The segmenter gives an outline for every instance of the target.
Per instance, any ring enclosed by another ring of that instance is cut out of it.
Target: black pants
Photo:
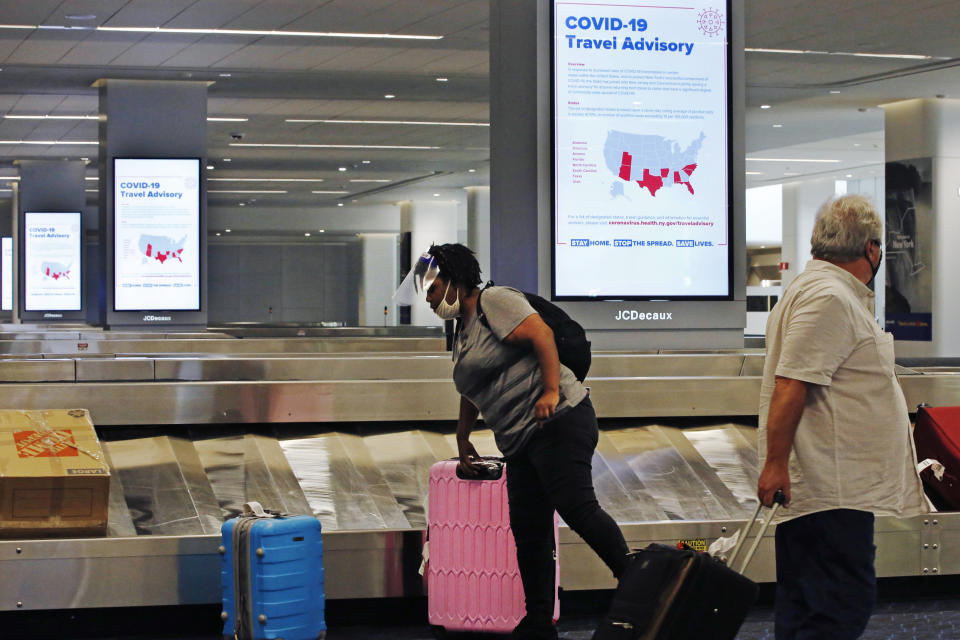
[[[555,582],[553,516],[555,509],[571,529],[580,535],[618,578],[627,564],[628,549],[618,525],[600,506],[596,498],[592,480],[592,456],[598,441],[598,425],[592,404],[587,397],[581,403],[543,426],[518,453],[507,458],[507,480],[511,525],[516,541],[518,564],[526,596],[527,617],[536,622],[549,623],[553,615]]]
[[[811,514],[779,524],[776,530],[776,568],[777,576],[775,634],[776,640],[812,640],[816,639],[853,640],[863,633],[872,612],[876,593],[873,533],[874,517],[872,513],[856,510],[838,509]]]

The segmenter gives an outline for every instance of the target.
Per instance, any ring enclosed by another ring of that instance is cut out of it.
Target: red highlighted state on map
[[[623,180],[630,181],[631,175],[632,155],[624,150],[619,172],[619,177]]]
[[[605,165],[618,179],[611,186],[611,196],[624,195],[624,182],[634,182],[654,196],[660,189],[683,184],[691,195],[695,193],[691,177],[698,167],[698,155],[707,136],[702,132],[685,147],[678,141],[658,135],[632,133],[610,129],[604,142],[603,157]]]
[[[655,196],[657,191],[664,186],[664,180],[670,176],[670,168],[664,167],[655,170],[659,175],[651,174],[650,169],[645,167],[642,171],[642,179],[636,181],[641,188],[647,188],[651,196]],[[678,170],[674,170],[674,184],[684,184],[692,195],[694,190],[689,178],[697,168],[697,163],[691,163]],[[621,180],[631,181],[633,157],[628,151],[622,151],[622,158],[618,175]]]
[[[685,184],[691,194],[694,194],[694,189],[688,178],[690,177],[697,166],[694,162],[694,164],[690,164],[683,167],[682,171],[674,171],[674,184]]]
[[[645,168],[643,170],[643,179],[637,181],[637,182],[641,188],[646,187],[652,196],[655,196],[658,190],[663,187],[663,178],[669,175],[669,169],[661,169],[660,176],[651,175],[649,169]]]
[[[169,259],[173,258],[182,263],[181,253],[183,252],[186,236],[177,241],[171,238],[165,236],[147,235],[141,235],[138,242],[138,247],[141,253],[148,258],[156,260],[162,264]]]
[[[71,266],[55,262],[44,261],[41,265],[41,271],[44,277],[51,278],[55,280],[64,279],[69,279],[69,277]]]

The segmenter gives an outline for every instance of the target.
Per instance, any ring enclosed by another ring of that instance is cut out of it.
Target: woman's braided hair
[[[464,245],[457,243],[450,243],[439,245],[432,245],[427,253],[436,259],[439,270],[439,275],[453,285],[464,285],[471,289],[481,284],[480,267],[473,251]]]

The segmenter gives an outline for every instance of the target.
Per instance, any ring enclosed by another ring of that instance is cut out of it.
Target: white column
[[[872,202],[884,224],[886,219],[885,212],[885,187],[883,175],[878,177],[846,181],[846,194],[859,194],[867,197]],[[884,327],[886,269],[882,264],[875,277],[874,287],[875,297],[875,315],[880,326]]]
[[[456,202],[438,202],[406,201],[401,204],[401,232],[411,232],[411,260],[416,261],[422,252],[426,251],[432,244],[454,243],[458,241],[458,220],[459,210]],[[411,324],[421,326],[440,326],[442,322],[426,303],[422,297],[411,308]]]
[[[923,254],[932,272],[932,342],[896,341],[897,356],[916,356],[953,357],[960,356],[960,333],[957,329],[960,312],[960,297],[956,293],[955,277],[960,271],[960,251],[955,247],[960,236],[960,130],[960,100],[936,99],[916,99],[885,105],[885,154],[887,162],[932,157],[932,188],[929,214],[917,213],[917,235],[921,242],[933,243]]]
[[[787,264],[787,269],[781,270],[781,282],[782,290],[785,290],[790,281],[801,271],[799,264],[797,232],[797,217],[796,194],[798,183],[790,183],[782,185],[782,231],[781,262]]]
[[[933,229],[933,343],[912,343],[930,345],[934,356],[949,357],[960,357],[960,321],[960,298],[957,294],[956,278],[960,271],[960,253],[957,249],[957,243],[960,239],[960,172],[960,157],[956,157],[956,147],[951,157],[942,154],[934,158],[933,209],[934,214]],[[960,119],[956,119],[954,127],[960,129]]]
[[[825,180],[807,181],[799,183],[790,183],[783,185],[782,261],[788,263],[788,269],[781,274],[782,285],[784,289],[794,277],[802,272],[810,258],[810,240],[817,211],[824,202],[835,195],[835,187],[834,180]]]
[[[466,187],[467,197],[467,245],[475,251],[481,270],[481,275],[485,282],[490,279],[490,187],[486,186]]]
[[[362,246],[362,263],[363,267],[359,300],[359,325],[364,326],[393,326],[397,325],[396,310],[392,298],[397,286],[398,256],[398,241],[397,234],[389,233],[365,233],[360,235]],[[383,314],[386,307],[387,315]]]

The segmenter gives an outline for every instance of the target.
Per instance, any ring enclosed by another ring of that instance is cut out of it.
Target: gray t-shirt
[[[542,374],[533,347],[513,347],[502,341],[528,317],[536,312],[520,291],[507,287],[489,287],[483,291],[481,305],[489,325],[489,330],[477,316],[466,319],[466,324],[455,341],[453,349],[454,372],[453,377],[457,391],[478,408],[487,426],[493,430],[498,448],[506,457],[517,453],[536,430],[535,403],[543,393]],[[560,401],[557,408],[558,414],[579,404],[587,395],[586,389],[576,378],[570,369],[560,364]]]

